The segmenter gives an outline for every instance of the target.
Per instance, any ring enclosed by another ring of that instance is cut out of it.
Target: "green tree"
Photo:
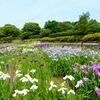
[[[22,32],[20,35],[20,39],[23,40],[31,38],[29,37],[32,36],[32,32]]]
[[[43,29],[45,28],[41,29],[40,34],[41,37],[47,37],[51,32],[51,30],[49,29]]]
[[[31,22],[26,22],[28,23],[25,23],[22,29],[22,32],[31,32],[33,34],[31,35],[36,35],[40,33],[40,29],[41,29],[39,25],[39,24]]]
[[[58,23],[59,27],[58,25],[59,31],[60,32],[67,31],[68,30],[72,30],[74,28],[73,24],[69,21],[65,21],[67,22],[60,22]]]
[[[52,21],[51,22],[50,20],[46,22],[44,26],[44,29],[48,29],[51,30],[51,33],[55,33],[59,32],[59,27],[58,22],[54,20]]]
[[[88,28],[88,33],[93,33],[100,32],[100,22],[99,24],[96,20],[92,19],[89,21]]]
[[[2,26],[2,32],[4,37],[13,37],[11,38],[16,39],[19,35],[21,32],[15,25],[7,24],[5,24],[3,28]]]
[[[89,19],[89,13],[87,12],[85,13],[83,13],[79,18],[79,20],[77,24],[76,25],[76,29],[78,33],[78,34],[83,35],[87,34],[88,32],[88,25],[90,17]]]
[[[3,32],[3,28],[1,26],[0,29],[0,37],[1,39],[4,35]]]

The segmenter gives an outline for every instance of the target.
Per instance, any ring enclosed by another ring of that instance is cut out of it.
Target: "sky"
[[[49,20],[64,21],[77,21],[79,19],[79,15],[82,15],[83,12],[89,12],[90,14],[90,18],[97,19],[95,20],[100,21],[100,0],[0,0],[0,27],[5,25],[6,24],[11,24],[15,25],[19,28],[22,28],[25,23],[28,22],[34,22],[38,23],[42,28],[45,23],[45,22]]]

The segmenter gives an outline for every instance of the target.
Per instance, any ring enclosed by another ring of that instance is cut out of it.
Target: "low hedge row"
[[[80,41],[81,37],[79,36],[65,36],[63,37],[54,37],[56,38],[45,37],[40,40],[43,42],[57,42],[55,41],[64,42],[76,42]]]
[[[100,41],[100,33],[96,33],[94,34],[88,34],[83,37],[82,40],[83,41],[87,42],[88,41]]]
[[[80,42],[81,41],[86,42],[90,42],[95,41],[100,42],[100,33],[96,33],[94,34],[88,34],[84,36],[65,36],[52,38],[50,37],[46,37],[39,39],[43,42],[57,42],[55,41],[64,42]]]
[[[56,37],[65,36],[76,36],[78,35],[74,32],[76,31],[71,30],[67,30],[67,31],[55,33],[49,34],[48,38],[49,37],[53,37],[52,38]]]
[[[41,41],[41,42],[58,42],[59,41],[59,42],[80,42],[80,41],[83,41],[83,42],[94,42],[94,41],[100,42],[100,33],[88,34],[84,36],[75,36],[74,34],[73,36],[58,36],[58,37],[53,37],[52,39],[51,37],[43,37],[42,39],[41,36],[37,35],[32,36],[30,39],[25,39],[24,41],[28,40],[27,41],[30,41],[31,42],[31,41]],[[13,40],[12,37],[9,37],[7,38],[7,37],[6,38],[2,38],[0,39],[0,43],[4,43],[4,42],[13,42]],[[17,40],[15,39],[15,40]],[[20,39],[19,39],[20,40]],[[22,41],[23,41],[23,40]]]

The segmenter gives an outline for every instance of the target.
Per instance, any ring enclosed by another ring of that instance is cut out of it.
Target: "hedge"
[[[100,41],[100,33],[95,33],[93,34],[89,34],[85,35],[82,39],[82,41],[86,42],[91,41]]]
[[[67,36],[71,36],[75,34],[71,32],[73,31],[69,30],[67,31],[61,32],[49,34],[48,38],[49,37],[54,37]]]
[[[39,39],[43,42],[57,42],[55,41],[64,42],[77,42],[81,41],[81,37],[79,36],[67,36],[63,37],[54,37],[56,38],[45,37],[41,39]]]

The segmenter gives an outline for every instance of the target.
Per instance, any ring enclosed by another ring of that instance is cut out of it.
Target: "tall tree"
[[[88,33],[88,28],[89,18],[90,20],[89,15],[91,15],[87,12],[85,13],[83,13],[79,18],[79,20],[77,24],[76,25],[76,29],[77,29],[79,34],[84,35]]]

